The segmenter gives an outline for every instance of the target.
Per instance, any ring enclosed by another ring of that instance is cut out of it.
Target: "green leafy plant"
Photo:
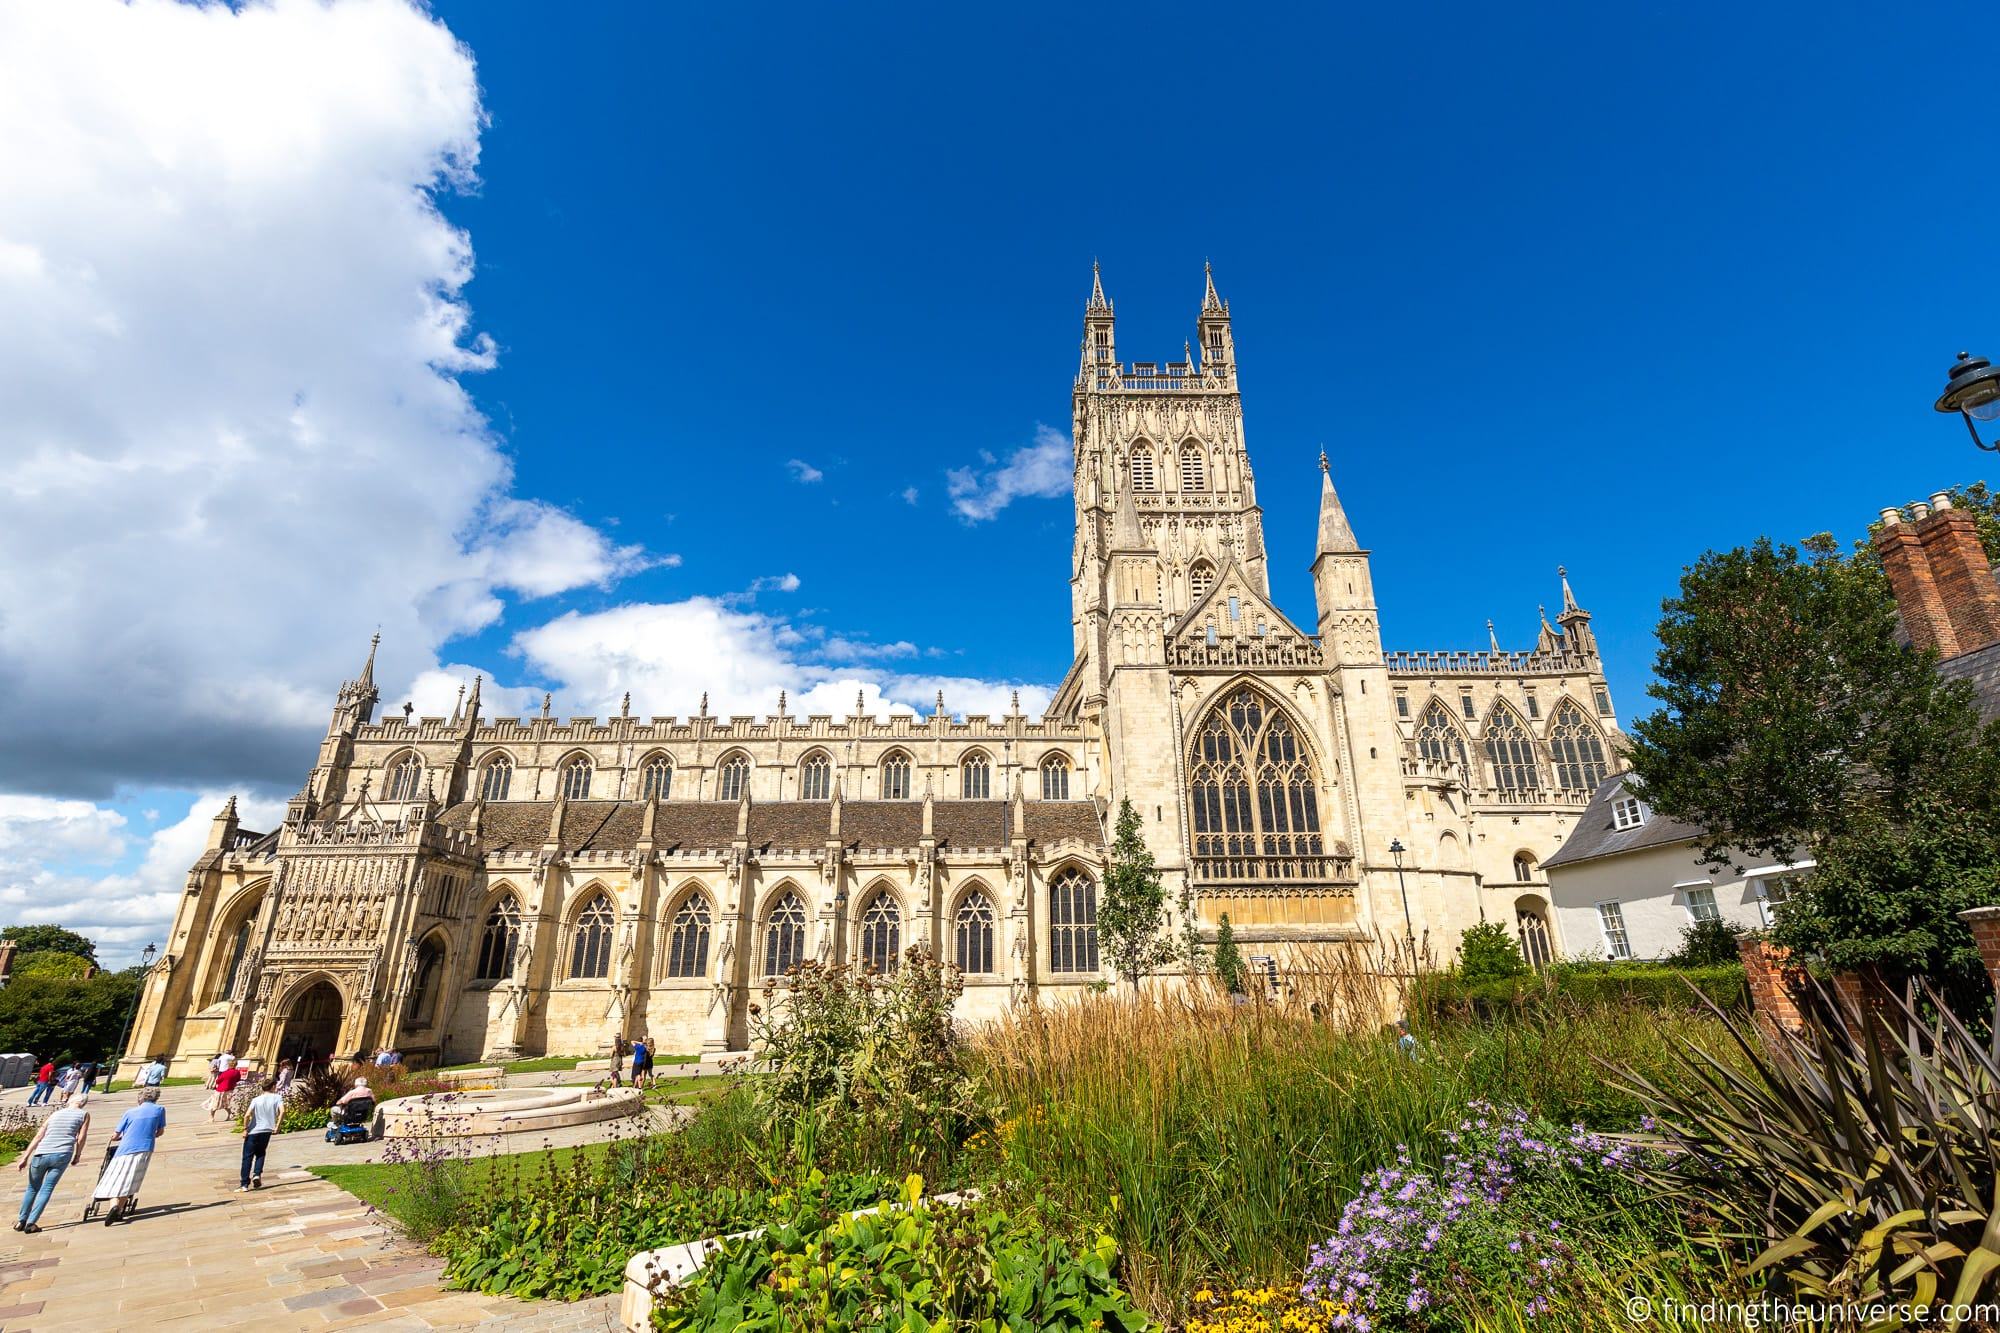
[[[924,1199],[922,1176],[906,1179],[898,1205],[853,1215],[842,1213],[817,1174],[798,1190],[789,1216],[760,1234],[727,1241],[682,1285],[658,1290],[653,1326],[664,1331],[770,1330],[809,1327],[822,1330],[1045,1329],[1139,1330],[1149,1323],[1112,1278],[1117,1246],[1105,1235],[1080,1248],[998,1208],[975,1203],[957,1207]]]
[[[1797,1296],[1864,1306],[1880,1303],[1956,1307],[1933,1312],[1934,1323],[1956,1328],[1959,1310],[1979,1300],[2000,1268],[2000,1175],[2000,1062],[1929,986],[1915,1003],[1887,996],[1853,1023],[1824,988],[1814,984],[1801,999],[1802,1028],[1761,1039],[1721,1015],[1748,1066],[1726,1064],[1703,1052],[1682,1052],[1695,1084],[1669,1091],[1627,1070],[1622,1077],[1650,1103],[1664,1141],[1678,1151],[1645,1168],[1657,1186],[1712,1210],[1728,1232],[1750,1238],[1756,1252],[1747,1268]]]
[[[1119,977],[1136,985],[1142,973],[1174,957],[1174,943],[1166,936],[1165,897],[1162,877],[1143,838],[1141,818],[1128,798],[1121,803],[1097,911],[1097,927],[1102,953]]]
[[[1214,957],[1214,967],[1217,978],[1226,994],[1241,994],[1245,988],[1245,965],[1234,939],[1233,928],[1228,913],[1223,913],[1219,920]]]
[[[1460,974],[1469,982],[1508,979],[1528,975],[1530,970],[1521,953],[1515,937],[1501,922],[1484,921],[1463,932],[1460,948]]]
[[[1678,947],[1666,961],[1677,967],[1690,968],[1726,966],[1738,962],[1739,956],[1734,929],[1718,918],[1704,918],[1692,922],[1683,929]]]

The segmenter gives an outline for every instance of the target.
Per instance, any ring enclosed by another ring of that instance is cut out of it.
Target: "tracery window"
[[[422,788],[424,766],[420,757],[413,753],[400,758],[391,765],[383,799],[392,802],[403,802],[416,800]]]
[[[881,770],[881,795],[884,800],[904,800],[910,798],[912,765],[908,755],[898,750],[884,759]]]
[[[608,895],[599,892],[578,916],[573,930],[570,975],[574,979],[602,979],[608,976],[616,912]]]
[[[224,999],[234,994],[242,962],[247,951],[254,915],[254,911],[240,923],[232,937],[227,964],[223,974],[220,988],[211,999]]]
[[[1051,971],[1061,973],[1093,973],[1099,970],[1095,883],[1080,870],[1070,868],[1057,875],[1049,886],[1050,958]]]
[[[486,765],[483,771],[480,791],[483,799],[489,801],[505,801],[508,796],[514,766],[512,760],[504,753],[492,758]]]
[[[1156,476],[1154,455],[1149,447],[1141,446],[1133,450],[1130,465],[1132,489],[1138,492],[1153,492],[1156,488]]]
[[[669,798],[673,773],[671,762],[664,755],[655,755],[647,759],[642,767],[640,799],[645,800],[654,799],[665,800]]]
[[[960,972],[968,974],[989,974],[993,972],[995,913],[991,902],[984,893],[975,890],[962,901],[955,916],[954,963]]]
[[[1182,490],[1196,492],[1204,490],[1204,467],[1203,452],[1199,446],[1191,443],[1183,446],[1180,456],[1180,477]]]
[[[1055,755],[1045,759],[1041,767],[1042,800],[1069,800],[1070,774],[1070,764],[1065,756]]]
[[[423,1028],[431,1025],[431,1010],[434,1004],[438,973],[444,957],[444,950],[435,937],[426,939],[419,949],[414,976],[405,1011],[405,1021],[414,1028]]]
[[[832,767],[829,757],[824,751],[815,751],[804,760],[800,767],[799,790],[800,799],[815,801],[830,800]]]
[[[593,774],[593,767],[588,757],[577,756],[562,767],[559,773],[559,789],[562,796],[569,800],[588,800]]]
[[[961,764],[961,795],[963,799],[991,799],[992,762],[984,752],[976,752],[965,757]]]
[[[1289,715],[1256,690],[1245,685],[1212,706],[1197,732],[1191,777],[1196,878],[1216,880],[1319,879],[1328,875],[1317,808],[1317,789],[1307,752]]]
[[[1546,919],[1535,906],[1522,905],[1517,908],[1517,927],[1524,959],[1537,970],[1547,967],[1553,956],[1552,940]]]
[[[1557,709],[1549,727],[1549,747],[1553,754],[1558,787],[1567,791],[1592,792],[1602,783],[1607,773],[1607,763],[1602,739],[1596,729],[1572,702],[1565,700]]]
[[[1540,787],[1532,739],[1511,709],[1500,705],[1489,719],[1484,736],[1484,749],[1493,773],[1495,786],[1503,793],[1527,793]]]
[[[885,975],[896,971],[901,947],[900,931],[901,921],[900,909],[893,895],[881,889],[870,901],[861,915],[858,946],[860,960],[864,968]]]
[[[1468,765],[1463,735],[1441,702],[1434,699],[1425,712],[1418,726],[1415,739],[1419,755],[1430,764],[1454,768],[1462,777]]]
[[[726,759],[719,767],[717,799],[724,801],[740,801],[747,787],[751,767],[746,757],[740,754],[735,754]]]
[[[672,920],[668,944],[666,975],[670,978],[698,978],[706,975],[712,918],[710,906],[705,894],[698,891],[690,894]]]
[[[804,960],[806,915],[803,900],[794,892],[787,892],[771,909],[766,919],[764,957],[764,972],[767,977],[783,976]]]
[[[512,975],[520,929],[520,911],[518,903],[511,894],[502,897],[491,909],[484,925],[475,976],[481,980],[503,980]]]
[[[1515,880],[1519,882],[1526,882],[1533,878],[1536,867],[1535,858],[1529,853],[1524,851],[1516,854],[1513,858],[1512,866]]]
[[[1198,561],[1190,569],[1189,580],[1191,602],[1197,602],[1208,593],[1213,584],[1215,578],[1213,567],[1205,561]]]

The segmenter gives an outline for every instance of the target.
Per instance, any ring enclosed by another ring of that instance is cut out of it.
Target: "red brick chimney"
[[[1914,522],[1904,522],[1900,510],[1886,508],[1874,539],[1907,632],[1915,645],[1936,649],[1941,658],[1957,657],[2000,641],[2000,591],[1972,515],[1954,508],[1947,493],[1934,493],[1929,504],[1912,505]]]

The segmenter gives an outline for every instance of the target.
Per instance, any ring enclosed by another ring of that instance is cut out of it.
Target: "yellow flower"
[[[1204,1288],[1194,1293],[1193,1300],[1198,1303],[1205,1303],[1213,1299],[1213,1294],[1208,1288]]]

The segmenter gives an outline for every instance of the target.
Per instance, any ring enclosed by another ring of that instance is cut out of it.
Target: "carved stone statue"
[[[913,895],[917,902],[917,912],[920,918],[927,920],[932,908],[933,864],[929,859],[919,861],[915,883],[913,887]]]
[[[1029,879],[1025,858],[1016,858],[1010,874],[1010,886],[1014,909],[1018,911],[1026,910],[1028,903]]]

